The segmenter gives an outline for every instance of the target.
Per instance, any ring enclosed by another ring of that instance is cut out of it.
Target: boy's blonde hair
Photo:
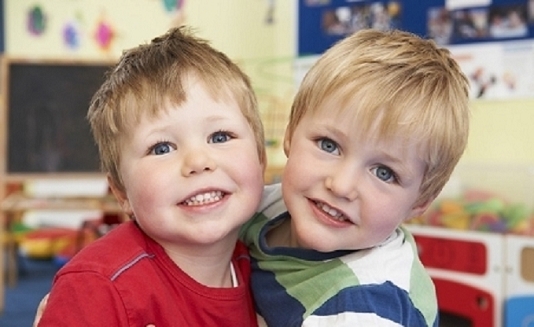
[[[142,45],[124,52],[116,66],[108,74],[106,80],[93,97],[87,116],[100,153],[102,168],[110,177],[115,186],[123,192],[124,188],[119,171],[121,142],[135,131],[135,127],[140,119],[154,117],[167,108],[169,104],[179,105],[187,100],[186,86],[187,78],[197,78],[216,101],[235,100],[255,134],[258,156],[265,167],[266,161],[263,128],[257,106],[257,101],[248,77],[224,54],[214,49],[204,40],[197,38],[185,27],[171,29],[165,34],[152,40],[149,44]]]
[[[350,110],[359,126],[363,126],[362,136],[374,131],[379,138],[384,139],[401,136],[407,140],[416,140],[420,146],[419,152],[427,167],[421,186],[418,204],[426,203],[439,194],[465,149],[468,137],[469,119],[468,80],[447,50],[438,48],[434,42],[403,31],[361,30],[337,43],[324,54],[312,67],[305,77],[293,103],[286,136],[289,145],[294,131],[304,115],[312,114],[333,98],[340,107],[326,108],[333,113]]]

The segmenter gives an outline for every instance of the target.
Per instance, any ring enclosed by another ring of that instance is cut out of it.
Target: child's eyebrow
[[[393,155],[388,152],[384,151],[378,151],[378,156],[381,160],[385,160],[391,163],[398,164],[403,164],[405,160],[402,159],[397,156]]]
[[[313,128],[313,129],[318,131],[319,132],[325,131],[328,133],[333,135],[336,139],[340,140],[344,140],[348,139],[348,137],[346,133],[334,126],[328,125],[316,124]]]
[[[404,160],[398,156],[392,154],[386,151],[378,150],[376,150],[375,156],[374,156],[379,163],[383,163],[389,165],[394,165],[395,170],[399,170],[401,172],[409,171],[409,170],[406,164],[405,165],[406,160]]]
[[[224,115],[214,114],[207,117],[206,120],[210,122],[215,122],[223,120],[233,120],[229,117]]]

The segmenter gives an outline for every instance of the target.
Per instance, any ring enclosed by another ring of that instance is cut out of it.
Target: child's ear
[[[113,194],[114,195],[125,214],[129,215],[130,217],[133,213],[129,201],[125,192],[115,184],[110,174],[107,174],[107,178],[108,184]]]
[[[283,145],[284,152],[287,158],[289,156],[290,142],[291,144],[290,138],[291,138],[288,127],[287,129],[286,127],[284,138]]]
[[[412,218],[420,216],[425,212],[435,199],[435,197],[429,197],[425,202],[421,203],[418,201],[416,205],[412,208],[412,212],[409,218],[409,219]]]

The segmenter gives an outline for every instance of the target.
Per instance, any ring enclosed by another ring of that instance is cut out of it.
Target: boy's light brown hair
[[[232,99],[236,101],[255,134],[258,156],[265,167],[266,161],[263,127],[258,110],[257,101],[249,80],[242,70],[225,55],[211,47],[206,41],[196,37],[185,27],[171,29],[165,34],[152,40],[149,44],[145,44],[124,52],[116,66],[108,73],[105,81],[93,98],[87,115],[94,137],[99,149],[103,171],[109,174],[111,181],[119,190],[125,191],[119,171],[121,162],[120,151],[122,142],[135,132],[135,127],[140,119],[155,117],[168,107],[169,103],[177,106],[186,101],[187,95],[185,88],[188,78],[197,78],[216,101],[227,101]]]
[[[334,113],[350,111],[359,126],[363,126],[362,134],[384,139],[402,137],[407,141],[418,140],[419,154],[427,166],[420,189],[420,196],[416,204],[424,204],[436,197],[447,181],[466,147],[469,130],[469,82],[447,49],[440,49],[434,42],[403,31],[381,31],[368,29],[357,32],[345,38],[326,51],[305,76],[292,107],[285,141],[286,147],[290,144],[293,133],[303,116],[311,114],[333,99],[340,105],[334,108],[327,108]]]

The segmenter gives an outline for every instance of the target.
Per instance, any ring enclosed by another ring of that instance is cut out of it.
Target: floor
[[[5,327],[31,327],[37,306],[42,297],[49,291],[53,276],[58,271],[58,267],[52,260],[34,260],[21,258],[19,264],[20,270],[16,287],[6,287],[4,312],[0,313],[0,326]]]

